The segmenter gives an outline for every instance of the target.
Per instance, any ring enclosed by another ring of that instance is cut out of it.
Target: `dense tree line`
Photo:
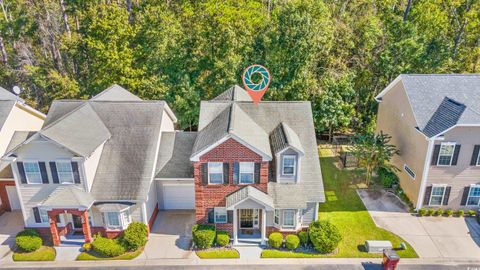
[[[45,112],[53,99],[88,98],[116,82],[145,99],[166,99],[179,116],[181,128],[194,128],[198,120],[199,101],[212,98],[233,84],[241,84],[241,73],[248,64],[257,63],[268,66],[272,75],[272,82],[265,98],[271,100],[311,100],[318,132],[333,132],[347,129],[370,130],[375,122],[376,104],[372,98],[400,73],[478,72],[480,57],[480,1],[476,0],[264,0],[183,0],[0,0],[1,11],[0,22],[0,84],[7,89],[19,84],[24,90],[22,96],[35,107]]]

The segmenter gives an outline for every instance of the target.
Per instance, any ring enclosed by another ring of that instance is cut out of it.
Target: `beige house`
[[[401,186],[416,208],[430,207],[450,209],[478,209],[480,201],[480,75],[441,74],[435,75],[422,74],[408,75],[401,74],[375,98],[379,103],[377,123],[377,132],[381,131],[392,136],[392,142],[400,151],[400,155],[395,157],[392,162],[400,170],[398,174]]]

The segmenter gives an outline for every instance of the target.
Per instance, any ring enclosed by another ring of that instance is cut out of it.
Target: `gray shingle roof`
[[[79,188],[74,186],[57,186],[52,192],[42,203],[41,206],[47,208],[83,208],[88,209],[93,204],[94,200],[90,194]]]
[[[263,192],[255,187],[251,186],[246,186],[230,194],[226,197],[226,207],[228,208],[232,207],[246,199],[250,198],[263,203],[271,208],[274,208],[273,199],[267,194]]]
[[[221,94],[211,100],[218,101],[252,101],[251,97],[250,96],[246,90],[237,85],[235,85],[223,92]]]
[[[158,153],[156,178],[193,178],[193,165],[190,158],[197,133],[195,132],[163,132],[162,134],[160,148]]]
[[[0,100],[0,129],[2,128],[10,113],[15,105],[16,101],[12,100]],[[1,90],[0,92],[1,94]]]
[[[480,123],[480,75],[476,74],[415,74],[409,75],[401,74],[400,78],[411,104],[419,130],[423,132],[426,136],[431,137],[440,134],[449,128],[457,124],[462,124],[467,125]]]
[[[12,101],[23,100],[16,95],[10,91],[2,87],[0,87],[0,100],[14,100]]]
[[[291,147],[303,154],[304,152],[303,147],[298,136],[287,124],[282,122],[271,132],[270,137],[270,141],[272,149],[275,154],[287,148],[287,147]]]
[[[91,100],[104,101],[141,101],[141,99],[130,92],[124,88],[116,84],[114,84],[100,93],[95,96],[91,98]]]

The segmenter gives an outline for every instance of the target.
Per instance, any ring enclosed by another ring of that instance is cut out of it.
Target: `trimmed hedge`
[[[427,209],[421,208],[423,209],[419,209],[418,212],[418,216],[420,216],[421,217],[426,215],[427,213]]]
[[[282,246],[283,240],[283,236],[282,234],[278,232],[274,232],[269,235],[269,237],[268,241],[269,245],[275,248],[279,248]]]
[[[222,247],[227,246],[230,242],[230,237],[228,233],[224,231],[217,231],[216,237],[216,241],[217,245]]]
[[[19,232],[16,236],[16,245],[23,251],[28,252],[32,252],[37,250],[41,247],[43,243],[42,239],[37,231],[33,229],[26,229],[23,231]]]
[[[147,241],[148,233],[147,225],[143,223],[137,222],[132,222],[128,227],[123,233],[123,242],[125,243],[125,247],[129,250],[136,250],[141,247],[145,245]]]
[[[342,239],[342,237],[337,227],[333,224],[328,221],[320,221],[318,220],[310,224],[309,228],[309,232],[310,240],[317,251],[321,253],[330,253],[334,251],[337,247],[339,243]]]
[[[298,236],[294,234],[291,234],[286,236],[286,240],[285,244],[286,248],[290,250],[294,250],[294,249],[298,248],[300,241],[299,237]]]
[[[298,233],[298,235],[300,242],[303,246],[305,246],[309,244],[309,237],[308,232],[304,231],[302,231]]]
[[[436,213],[437,216],[443,216],[444,212],[445,211],[441,208],[439,208]]]
[[[116,257],[121,255],[125,253],[126,251],[125,247],[124,246],[120,244],[118,240],[114,240],[103,237],[96,237],[94,241],[92,242],[92,246],[93,250],[103,256],[108,257]]]
[[[199,224],[195,224],[192,228],[192,237],[196,247],[200,249],[205,249],[210,248],[213,244],[216,236],[215,227],[211,225]]]

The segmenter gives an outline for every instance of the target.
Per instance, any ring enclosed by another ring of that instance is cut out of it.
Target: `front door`
[[[253,228],[258,229],[259,227],[259,210],[257,209],[240,209],[240,228],[243,229],[251,229]]]
[[[80,216],[76,215],[72,215],[73,223],[73,228],[76,229],[82,229],[82,218]]]

